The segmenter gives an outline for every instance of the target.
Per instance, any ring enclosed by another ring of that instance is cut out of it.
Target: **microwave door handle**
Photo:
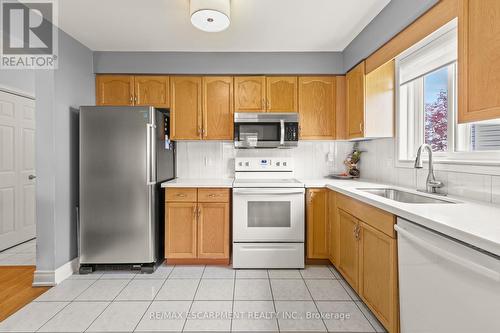
[[[285,128],[284,121],[282,118],[280,121],[280,145],[284,145],[285,135]]]

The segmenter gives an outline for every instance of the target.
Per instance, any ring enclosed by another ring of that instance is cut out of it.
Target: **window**
[[[430,144],[437,160],[500,160],[500,119],[487,121],[478,123],[458,124],[456,120],[457,108],[457,26],[454,20],[396,58],[398,89],[397,93],[398,103],[398,160],[403,161],[413,160],[419,146],[424,143]]]

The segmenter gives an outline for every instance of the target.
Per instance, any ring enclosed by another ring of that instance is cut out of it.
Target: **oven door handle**
[[[280,145],[284,145],[285,135],[285,126],[284,121],[282,118],[280,121]]]
[[[291,189],[282,188],[278,189],[249,189],[251,188],[245,189],[239,189],[237,188],[232,190],[234,194],[251,195],[275,195],[296,194],[304,194],[306,190],[302,189],[295,189],[297,188]]]

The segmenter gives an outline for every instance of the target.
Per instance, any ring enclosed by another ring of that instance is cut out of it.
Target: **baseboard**
[[[66,279],[74,273],[78,271],[79,261],[78,257],[63,265],[53,271],[43,271],[37,270],[34,272],[33,287],[46,286],[54,286],[60,283]]]

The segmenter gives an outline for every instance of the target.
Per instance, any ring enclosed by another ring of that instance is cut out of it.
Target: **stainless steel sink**
[[[396,189],[388,188],[358,188],[358,190],[373,194],[392,200],[400,202],[408,203],[421,204],[453,204],[454,202],[417,194]]]

